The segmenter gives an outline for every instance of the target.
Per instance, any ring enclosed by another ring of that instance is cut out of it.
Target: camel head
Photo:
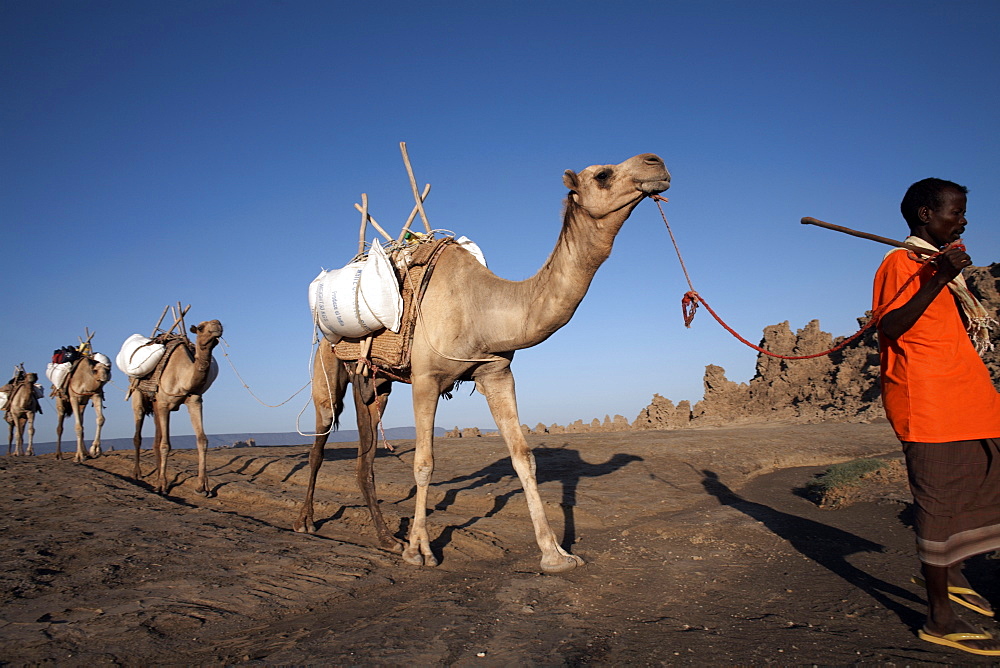
[[[208,345],[214,347],[222,336],[223,332],[223,327],[219,320],[212,320],[202,322],[197,325],[191,325],[190,332],[196,335],[196,343],[199,345]]]
[[[111,376],[110,365],[95,361],[92,366],[94,378],[99,382],[104,383],[109,381]]]
[[[591,166],[578,173],[568,170],[564,173],[563,182],[570,191],[570,201],[585,209],[593,218],[600,219],[614,212],[625,209],[627,215],[644,197],[666,191],[670,185],[670,175],[661,158],[654,154],[648,153],[635,156],[617,165],[597,165]]]

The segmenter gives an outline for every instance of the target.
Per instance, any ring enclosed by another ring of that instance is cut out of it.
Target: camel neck
[[[524,282],[525,289],[531,296],[524,317],[525,331],[532,340],[521,348],[535,345],[545,339],[569,321],[584,297],[598,269],[610,255],[615,237],[633,209],[635,204],[598,219],[594,218],[582,207],[572,202],[571,197],[567,202],[563,225],[554,250],[536,274]]]
[[[217,338],[206,342],[196,342],[195,346],[193,372],[195,379],[202,382],[208,375],[212,359],[212,352],[217,344]]]

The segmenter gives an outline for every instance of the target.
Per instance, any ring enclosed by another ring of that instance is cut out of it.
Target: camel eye
[[[611,174],[610,171],[605,170],[598,172],[594,177],[598,180],[603,181],[609,178]]]

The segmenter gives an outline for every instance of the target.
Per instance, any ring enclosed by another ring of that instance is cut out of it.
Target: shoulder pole
[[[800,223],[817,226],[885,244],[903,248],[922,255],[933,255],[938,251],[935,251],[892,239],[851,229],[809,217],[803,217]]]

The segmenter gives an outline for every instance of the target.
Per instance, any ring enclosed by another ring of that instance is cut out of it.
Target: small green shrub
[[[859,485],[863,476],[872,472],[889,466],[884,460],[865,458],[842,463],[830,467],[822,474],[807,482],[806,487],[810,492],[819,493],[845,486]]]

